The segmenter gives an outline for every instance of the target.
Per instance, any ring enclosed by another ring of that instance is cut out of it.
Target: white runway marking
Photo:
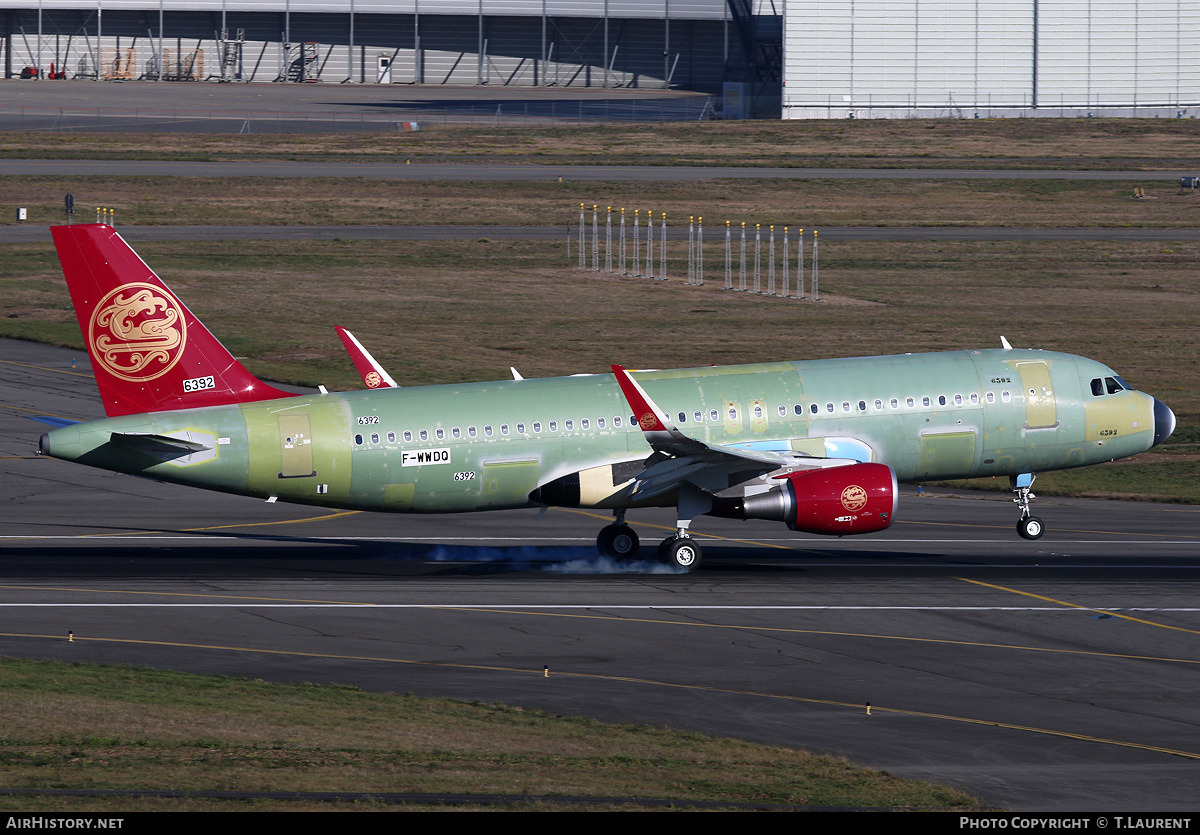
[[[225,603],[102,603],[96,602],[62,603],[0,603],[0,608],[263,608],[298,609],[342,608],[357,610],[373,608],[392,609],[579,610],[697,611],[702,610],[751,611],[918,611],[987,612],[991,611],[1042,612],[1077,614],[1084,612],[1132,612],[1185,613],[1200,612],[1200,607],[1089,607],[1085,609],[1057,607],[969,606],[878,606],[796,605],[693,605],[661,604],[657,605],[603,604],[495,604],[437,603],[412,604],[340,603],[271,603],[248,601]]]
[[[414,537],[326,536],[262,534],[220,535],[155,535],[114,533],[110,534],[49,535],[0,535],[0,541],[60,540],[91,541],[117,540],[124,541],[187,541],[244,539],[255,540],[293,540],[319,542],[388,542],[437,544],[451,542],[521,543],[526,544],[548,543],[595,542],[595,537],[464,537],[442,536]],[[848,540],[845,544],[863,545],[876,544],[976,544],[1028,546],[1028,542],[1015,538],[1001,537],[994,539],[885,539],[877,538]],[[1110,540],[1094,539],[1079,539],[1069,540],[1054,538],[1041,544],[1047,546],[1112,544],[1133,545],[1197,545],[1197,540],[1131,539]],[[742,538],[721,537],[713,539],[700,534],[707,544],[731,543],[735,544],[782,543],[805,547],[813,546],[828,547],[843,544],[833,540],[805,540],[749,536]]]

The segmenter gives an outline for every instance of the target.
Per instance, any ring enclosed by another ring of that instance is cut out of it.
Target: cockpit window
[[[1104,381],[1106,386],[1107,394],[1113,394],[1118,392],[1125,388],[1113,377],[1106,377]]]
[[[1103,382],[1100,378],[1095,378],[1091,380],[1091,391],[1094,396],[1101,396],[1105,394]]]

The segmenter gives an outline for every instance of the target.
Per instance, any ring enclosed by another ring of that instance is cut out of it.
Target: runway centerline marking
[[[363,511],[343,511],[324,515],[297,519],[219,525],[182,529],[177,532],[194,532],[249,527],[269,526],[326,520],[360,513]],[[145,536],[153,534],[168,534],[167,530],[156,531],[124,532],[97,534],[81,534],[71,538],[95,538]],[[190,539],[187,537],[179,537],[183,539]]]
[[[426,661],[386,657],[346,655],[300,651],[104,637],[75,636],[74,641],[212,650],[231,652],[249,652],[280,656],[347,661],[358,661],[449,669],[460,669],[544,677],[546,671],[539,669]],[[873,705],[871,709],[875,713],[948,721],[1057,737],[1166,754],[1200,761],[1200,753],[1139,743],[1092,736],[1085,734],[948,714]],[[637,684],[702,692],[723,693],[862,711],[863,704],[758,691],[621,676],[556,670],[553,675],[558,677]],[[15,633],[0,633],[0,637],[63,640],[61,636]]]
[[[59,369],[21,362],[8,360],[0,360],[0,363],[22,367],[87,378],[94,379],[94,374],[63,369]]]
[[[1010,593],[1047,601],[1076,610],[1094,611],[1145,625],[1192,634],[1200,635],[1200,631],[1158,623],[1107,610],[1102,610],[1020,590],[966,578],[957,578],[965,582]]]
[[[14,585],[0,585],[0,589],[70,592],[96,594],[143,595],[147,596],[212,598],[299,605],[323,605],[361,608],[373,604],[348,601],[313,600],[302,598],[275,598],[244,596],[232,594],[197,593],[116,589],[91,589],[67,587],[53,587]],[[112,606],[144,605],[142,604],[89,604],[83,606],[107,605]],[[170,605],[198,605],[196,604],[144,604],[153,606]],[[21,604],[7,604],[13,606]]]
[[[512,607],[479,609],[462,606],[428,606],[432,609],[442,608],[458,611],[476,611],[486,613],[612,621],[657,625],[730,630],[760,633],[775,633],[857,638],[983,648],[1097,657],[1161,661],[1188,664],[1200,664],[1200,659],[1169,658],[1105,652],[1000,644],[985,642],[963,641],[868,633],[860,633],[826,630],[813,630],[788,627],[754,626],[651,619],[647,618],[620,618],[603,615],[589,615],[569,613],[522,611],[516,610]]]

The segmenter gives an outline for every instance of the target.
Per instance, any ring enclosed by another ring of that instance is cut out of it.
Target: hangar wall
[[[1195,115],[1200,109],[1200,4],[1192,0],[822,0],[814,2],[791,1],[785,17],[784,118],[815,118],[940,116],[951,117],[1034,115]]]
[[[156,79],[161,71],[170,80],[305,81],[387,83],[539,85],[719,90],[723,81],[737,76],[743,63],[741,43],[727,0],[398,0],[394,2],[289,0],[192,0],[161,3],[156,0],[0,0],[5,77],[20,76],[25,67],[38,67],[43,77],[53,69],[70,77],[97,78],[115,79]],[[222,42],[220,31],[228,32],[228,45]]]

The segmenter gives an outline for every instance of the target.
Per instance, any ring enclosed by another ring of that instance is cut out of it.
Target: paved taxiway
[[[0,654],[146,665],[276,679],[353,683],[367,688],[500,701],[614,720],[646,722],[835,752],[902,775],[950,782],[1003,806],[1026,810],[1193,810],[1200,757],[1200,728],[1195,720],[1195,682],[1199,664],[1200,508],[1116,502],[1045,500],[1036,506],[1051,530],[1036,544],[1016,538],[1014,509],[1006,497],[903,496],[898,524],[882,534],[845,540],[795,536],[779,525],[701,519],[707,562],[695,575],[656,574],[650,562],[624,570],[597,560],[591,543],[603,520],[585,512],[559,510],[430,517],[348,514],[190,490],[31,456],[44,426],[29,418],[39,413],[84,420],[101,415],[85,358],[77,352],[0,340],[0,503],[5,509],[0,537]],[[670,511],[630,514],[649,551],[671,520]]]

